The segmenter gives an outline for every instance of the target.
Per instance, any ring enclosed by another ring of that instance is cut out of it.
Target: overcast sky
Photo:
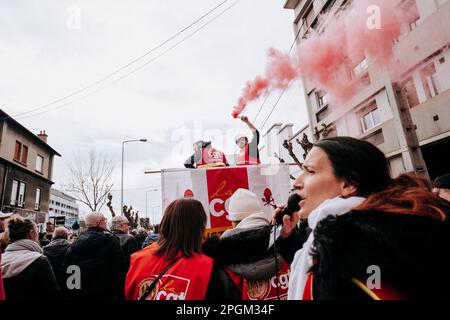
[[[150,142],[126,144],[125,179],[125,201],[144,213],[146,192],[150,186],[160,186],[160,175],[143,175],[144,170],[179,167],[190,154],[193,139],[211,138],[215,146],[230,154],[236,151],[233,140],[236,133],[246,132],[243,123],[232,119],[230,114],[246,82],[264,72],[267,48],[274,47],[288,52],[294,38],[293,26],[293,11],[283,9],[284,0],[242,0],[222,15],[172,50],[155,59],[160,54],[236,2],[230,0],[207,18],[165,46],[149,55],[139,63],[120,72],[106,82],[61,102],[15,118],[35,133],[45,129],[49,135],[49,144],[62,154],[62,158],[56,158],[53,179],[58,187],[67,180],[67,167],[76,153],[83,155],[93,149],[109,156],[116,165],[114,203],[117,209],[120,205],[120,172],[121,142],[128,139],[147,138]],[[126,0],[87,0],[83,1],[47,0],[1,0],[0,5],[0,107],[13,116],[47,104],[86,86],[120,68],[170,37],[219,4],[224,0]],[[283,97],[262,133],[275,122],[293,123],[298,130],[307,122],[301,87],[295,84]],[[259,128],[269,113],[279,93],[270,96],[255,124]],[[148,198],[148,212],[153,212],[153,206],[160,205],[160,193],[150,192]],[[252,121],[263,101],[249,105],[246,113]],[[129,71],[153,59],[145,67],[120,81],[116,81]],[[104,88],[82,99],[84,95],[99,89]]]

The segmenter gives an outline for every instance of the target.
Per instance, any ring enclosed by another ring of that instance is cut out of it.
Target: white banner
[[[280,163],[275,165],[271,164],[255,166],[241,167],[212,168],[198,169],[171,169],[162,171],[162,196],[163,212],[168,205],[174,200],[185,197],[193,197],[201,202],[207,214],[207,229],[222,231],[230,227],[231,224],[226,217],[227,216],[228,200],[235,191],[240,188],[247,189],[256,194],[262,207],[270,218],[276,206],[286,202],[290,194],[291,184],[288,165]]]

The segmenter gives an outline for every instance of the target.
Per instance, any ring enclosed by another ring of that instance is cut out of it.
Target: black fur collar
[[[365,279],[372,274],[367,274],[367,268],[372,265],[380,266],[382,280],[392,285],[400,292],[409,298],[418,299],[450,298],[450,224],[425,217],[368,211],[362,212],[352,212],[339,217],[330,217],[320,222],[314,232],[314,255],[317,261],[314,267],[316,298],[345,298],[345,289],[350,283],[350,279],[355,277]]]
[[[203,245],[202,249],[203,253],[215,259],[224,266],[227,266],[232,264],[249,263],[259,260],[267,256],[267,251],[269,243],[270,231],[271,227],[267,226],[262,228],[247,230],[241,232],[223,239],[216,238],[218,237],[208,239]]]

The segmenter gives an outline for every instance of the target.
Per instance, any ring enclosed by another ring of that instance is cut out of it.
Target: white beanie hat
[[[239,189],[229,198],[228,213],[227,219],[234,222],[241,221],[253,214],[261,214],[263,211],[255,194],[245,189]]]

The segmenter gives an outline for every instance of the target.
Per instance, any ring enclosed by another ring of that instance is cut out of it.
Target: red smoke
[[[285,88],[298,76],[296,72],[295,67],[289,55],[283,53],[272,48],[268,52],[268,56],[269,62],[266,68],[266,75],[263,77],[258,76],[253,81],[249,81],[243,91],[243,93],[237,104],[234,108],[232,115],[235,118],[244,110],[248,103],[257,99],[262,95],[265,94],[274,89],[281,89]]]
[[[237,117],[249,103],[253,101],[275,89],[285,89],[296,79],[301,77],[318,88],[328,93],[329,99],[333,104],[339,104],[350,99],[362,84],[351,80],[349,76],[351,70],[367,56],[370,63],[378,68],[387,68],[392,61],[394,40],[401,34],[402,19],[396,11],[394,1],[388,0],[357,0],[348,8],[337,15],[328,14],[321,17],[322,21],[326,21],[326,29],[320,33],[311,29],[307,39],[302,40],[293,58],[274,49],[270,49],[268,54],[269,60],[264,77],[258,77],[253,81],[248,83],[238,103],[233,112],[233,116]],[[379,29],[376,22],[380,22]]]

